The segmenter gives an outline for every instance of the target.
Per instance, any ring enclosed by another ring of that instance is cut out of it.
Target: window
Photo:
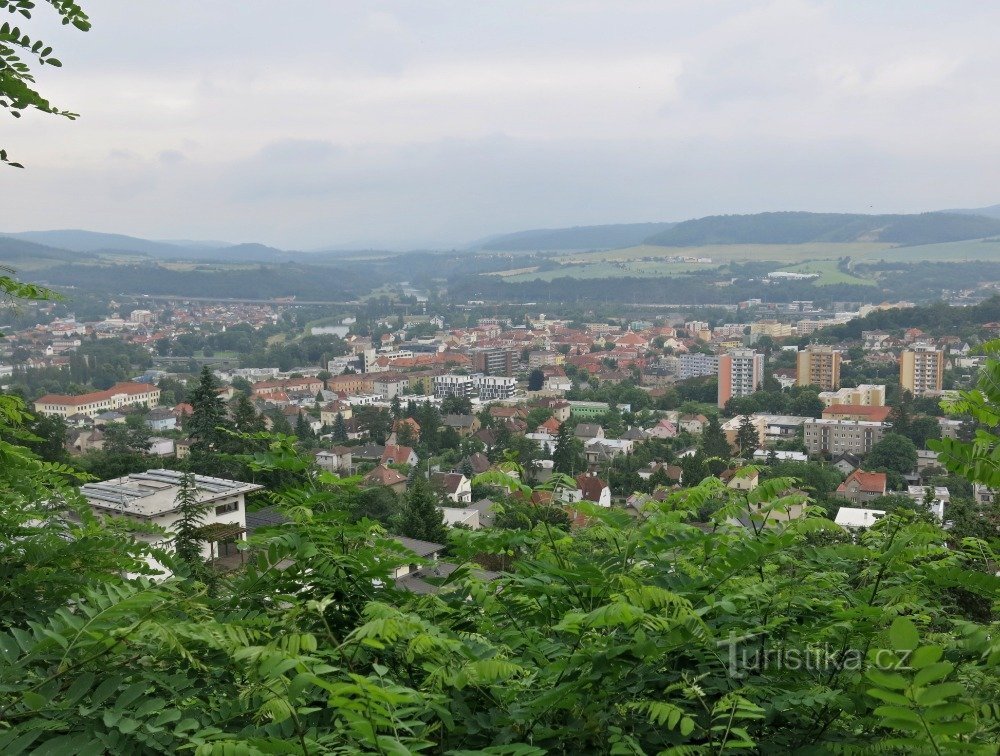
[[[231,512],[238,511],[239,509],[239,503],[235,501],[229,503],[223,504],[216,507],[215,510],[216,515],[220,515]]]

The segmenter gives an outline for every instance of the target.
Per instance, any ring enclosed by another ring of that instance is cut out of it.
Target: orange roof
[[[833,404],[823,410],[822,414],[825,419],[837,415],[851,415],[869,421],[882,422],[886,420],[891,411],[891,407],[879,406],[851,405],[837,404]]]
[[[837,493],[843,493],[847,491],[847,485],[853,481],[858,483],[861,491],[872,493],[884,494],[887,489],[887,477],[886,473],[867,472],[855,469],[837,489]]]
[[[116,395],[124,394],[133,395],[138,395],[160,390],[156,385],[131,382],[117,383],[107,390],[78,395],[68,395],[48,394],[37,399],[35,403],[52,404],[59,404],[77,406],[106,400]]]
[[[395,445],[390,445],[386,446],[381,459],[382,464],[403,464],[407,463],[413,450],[409,446]]]
[[[379,465],[365,476],[364,482],[370,484],[389,486],[396,485],[407,480],[405,477],[396,471],[383,466]]]

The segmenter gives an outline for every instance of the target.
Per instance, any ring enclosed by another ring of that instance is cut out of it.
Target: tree
[[[227,424],[224,401],[219,393],[221,387],[208,365],[201,369],[199,382],[188,398],[193,410],[185,424],[185,429],[194,441],[191,448],[201,451],[209,451],[218,447],[224,435],[219,429]]]
[[[146,454],[149,450],[151,445],[151,434],[141,417],[134,415],[129,415],[124,423],[115,423],[107,425],[104,430],[105,438],[103,448],[104,452],[110,455],[118,455],[125,456]]]
[[[263,432],[266,428],[263,419],[254,406],[247,395],[241,393],[234,401],[232,407],[232,429],[240,433],[251,434]]]
[[[908,433],[904,434],[908,436],[918,449],[926,448],[929,440],[941,438],[941,429],[936,417],[920,416],[913,418],[910,423]]]
[[[176,557],[184,565],[192,576],[204,575],[204,560],[202,554],[202,545],[204,541],[201,531],[207,507],[199,501],[195,477],[189,473],[183,473],[175,501],[178,509],[179,517],[174,526],[173,546]]]
[[[528,391],[538,391],[542,389],[544,385],[545,377],[543,371],[539,368],[535,368],[529,373],[528,380]]]
[[[572,435],[567,423],[561,424],[557,433],[555,447],[552,457],[553,461],[553,472],[573,476],[585,469],[586,465],[582,457],[582,445],[579,439]]]
[[[379,522],[385,527],[392,527],[400,513],[399,498],[392,489],[381,485],[361,490],[358,494],[351,508],[353,515],[357,519],[367,518]]]
[[[749,415],[744,415],[737,432],[736,443],[740,456],[745,459],[752,457],[753,453],[760,445],[760,440],[758,430],[752,421]]]
[[[902,390],[896,402],[891,409],[888,420],[892,423],[894,433],[905,436],[909,436],[911,429],[910,425],[912,420],[914,399],[912,393],[907,390]]]
[[[701,450],[705,457],[716,457],[726,460],[731,456],[731,449],[723,431],[717,415],[711,415],[703,431],[701,441]]]
[[[297,417],[294,429],[294,433],[299,440],[309,448],[315,440],[315,436],[305,415],[300,412]]]
[[[447,528],[435,494],[426,478],[418,472],[413,475],[413,481],[405,496],[404,504],[398,518],[400,535],[436,543],[447,544]]]
[[[442,400],[440,413],[445,415],[450,414],[465,415],[472,414],[472,406],[471,401],[468,397],[452,396],[448,396]]]
[[[346,423],[342,413],[338,412],[334,420],[331,436],[334,442],[341,444],[346,442],[348,439]]]
[[[392,429],[392,419],[388,411],[384,408],[368,405],[357,407],[354,411],[353,417],[355,418],[360,429],[368,434],[371,441],[381,444],[385,442]]]
[[[874,469],[885,469],[902,475],[909,473],[915,469],[917,461],[916,447],[910,439],[897,433],[889,433],[884,436],[882,440],[874,444],[866,460],[867,466]]]

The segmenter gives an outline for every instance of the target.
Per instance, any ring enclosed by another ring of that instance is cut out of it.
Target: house
[[[670,480],[679,482],[681,480],[682,470],[680,466],[667,464],[662,462],[651,462],[648,466],[638,471],[638,476],[645,480],[649,480],[656,472],[661,471]]]
[[[575,437],[583,440],[600,439],[605,438],[605,433],[603,427],[598,424],[588,423],[579,423],[574,430]]]
[[[883,473],[867,472],[855,469],[836,490],[836,496],[847,499],[855,503],[865,502],[886,495],[887,489],[887,475]]]
[[[414,419],[410,417],[404,417],[393,422],[391,435],[388,439],[389,443],[399,443],[399,435],[409,436],[409,440],[415,443],[419,442],[421,429],[419,423]]]
[[[411,447],[398,445],[386,445],[379,463],[385,465],[407,465],[414,466],[419,462],[419,458]]]
[[[587,473],[576,476],[576,482],[581,494],[582,499],[596,504],[603,507],[611,507],[611,494],[609,486],[605,482],[595,475],[591,473]]]
[[[339,399],[322,406],[320,410],[320,419],[323,425],[332,427],[336,421],[337,415],[340,415],[345,421],[351,419],[353,415],[352,407],[349,402]]]
[[[752,456],[755,463],[765,463],[772,459],[776,461],[808,462],[808,455],[801,452],[784,450],[762,449],[757,449]]]
[[[183,439],[175,440],[175,457],[178,459],[183,459],[189,457],[191,452],[191,448],[194,442],[191,438],[187,438]]]
[[[695,435],[700,435],[709,421],[705,415],[701,414],[684,414],[679,419],[680,431]]]
[[[537,426],[536,433],[543,434],[547,434],[554,437],[558,432],[561,424],[555,417],[551,417]]]
[[[907,489],[907,494],[917,505],[924,505],[935,517],[939,522],[943,522],[945,506],[950,502],[950,493],[948,487],[910,485]]]
[[[366,444],[362,446],[353,447],[352,452],[352,456],[354,463],[373,463],[380,464],[385,452],[385,447],[377,444]]]
[[[463,473],[438,473],[431,476],[431,483],[449,500],[456,503],[471,503],[472,497],[471,483]]]
[[[643,429],[630,426],[620,437],[623,440],[628,440],[634,443],[639,443],[645,441],[647,437],[646,433]]]
[[[438,560],[435,553],[435,560],[432,564],[423,566],[411,565],[413,569],[407,573],[396,577],[395,584],[398,589],[421,595],[431,595],[450,590],[461,590],[461,582],[457,581],[453,583],[446,581],[459,568],[458,564]],[[470,576],[480,581],[489,582],[499,578],[502,573],[476,568],[469,570]]]
[[[441,554],[446,549],[445,545],[402,536],[391,536],[402,546],[405,551],[411,552],[418,558],[436,562]],[[398,567],[394,575],[399,586],[399,578],[412,574],[417,571],[419,565],[415,563]]]
[[[738,470],[725,470],[720,473],[719,477],[730,489],[747,492],[755,489],[759,484],[759,472],[749,469],[745,472]]]
[[[484,473],[489,470],[492,464],[487,456],[480,452],[476,452],[460,461],[453,470],[453,472],[460,472],[467,471],[474,475],[478,475]]]
[[[883,510],[848,507],[841,507],[836,516],[835,523],[846,529],[853,530],[863,528],[869,528],[873,525],[887,513]]]
[[[67,436],[66,447],[69,452],[73,454],[83,454],[92,451],[98,451],[103,450],[104,444],[104,435],[102,431],[98,429],[76,429],[68,432]]]
[[[449,414],[444,416],[443,421],[443,425],[456,431],[460,437],[465,438],[470,436],[477,432],[481,426],[479,419],[474,415],[465,415]]]
[[[476,510],[479,514],[479,522],[481,527],[491,527],[494,525],[496,513],[494,504],[490,499],[485,498],[471,504],[471,508]]]
[[[147,450],[147,455],[160,457],[175,456],[175,443],[173,439],[161,437],[151,437],[149,440],[149,446]]]
[[[479,512],[476,508],[448,507],[440,507],[443,517],[444,524],[450,527],[458,526],[472,530],[476,530],[480,529],[481,525],[479,518]]]
[[[176,470],[155,469],[102,482],[86,484],[79,490],[96,514],[113,515],[160,527],[166,534],[136,532],[135,538],[167,550],[172,550],[172,533],[181,516],[179,500],[185,474]],[[260,485],[200,475],[190,475],[195,499],[204,510],[199,531],[203,540],[201,548],[202,557],[206,559],[239,553],[235,545],[243,539],[246,528],[246,494],[263,489]],[[149,555],[146,562],[163,577],[169,577],[169,570]]]
[[[677,436],[678,432],[677,424],[667,419],[661,419],[658,423],[650,428],[646,429],[645,433],[648,438],[662,439],[673,438]]]
[[[362,485],[370,487],[381,486],[389,488],[396,493],[400,494],[405,492],[407,487],[407,478],[396,471],[386,467],[380,464],[368,473],[362,480]]]
[[[861,462],[861,458],[853,453],[845,452],[833,458],[832,462],[832,466],[841,472],[845,476],[849,475],[856,470],[860,468]]]
[[[349,472],[353,465],[353,448],[344,446],[335,446],[330,449],[323,449],[315,452],[316,464],[321,468],[330,472]]]
[[[624,439],[595,438],[585,442],[584,454],[587,461],[591,466],[609,462],[620,456],[631,453],[634,442]]]
[[[157,407],[149,411],[143,418],[145,423],[150,430],[159,432],[177,429],[177,416],[168,408]]]
[[[822,417],[826,419],[882,422],[886,421],[891,411],[891,407],[883,406],[832,404],[822,410]]]

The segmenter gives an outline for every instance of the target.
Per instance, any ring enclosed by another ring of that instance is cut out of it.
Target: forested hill
[[[667,222],[653,223],[619,224],[550,229],[540,229],[517,232],[494,237],[473,245],[474,249],[494,251],[532,251],[609,249],[633,246],[641,243],[648,237],[665,231],[675,224]]]
[[[88,253],[56,248],[37,243],[27,241],[17,238],[0,235],[0,264],[8,265],[16,269],[28,264],[36,266],[43,263],[68,262],[74,262],[86,259],[91,259],[95,256]]]
[[[928,244],[981,238],[1000,235],[1000,219],[979,216],[936,212],[911,215],[875,215],[796,212],[771,212],[751,215],[712,216],[682,222],[646,238],[646,243],[663,246],[695,246],[715,244],[797,244],[821,242],[882,242],[906,245]]]

